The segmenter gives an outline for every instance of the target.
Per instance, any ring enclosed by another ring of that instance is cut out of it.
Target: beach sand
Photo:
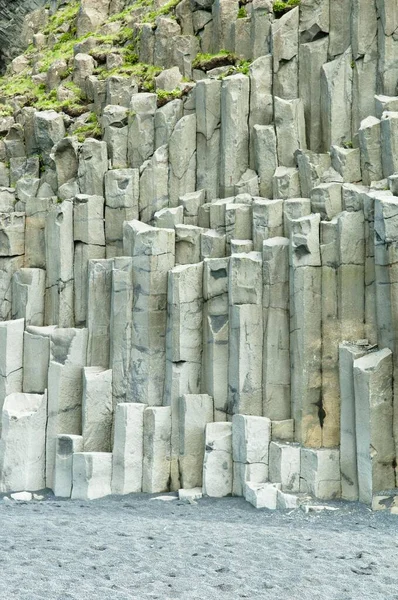
[[[280,600],[398,600],[398,517],[385,512],[373,513],[365,507],[354,504],[331,504],[342,507],[337,511],[305,514],[302,510],[278,511],[256,510],[241,498],[203,499],[192,505],[178,500],[166,502],[142,494],[108,498],[89,502],[59,500],[50,495],[43,501],[20,502],[0,501],[0,599],[103,600],[151,599],[168,600],[234,600],[242,598]]]

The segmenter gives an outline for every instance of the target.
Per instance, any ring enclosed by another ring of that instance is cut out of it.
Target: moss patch
[[[208,71],[216,68],[225,66],[236,65],[239,61],[238,57],[233,53],[229,52],[225,50],[222,50],[218,53],[213,55],[211,54],[205,54],[199,53],[195,58],[192,64],[192,68],[199,69],[204,71]]]
[[[86,122],[74,130],[72,135],[76,136],[79,142],[82,143],[88,138],[93,138],[101,140],[102,136],[101,127],[96,114],[95,113],[91,113]]]
[[[273,4],[273,11],[276,17],[278,18],[280,17],[287,12],[288,12],[300,4],[300,0],[289,0],[285,1],[281,0],[276,0]]]

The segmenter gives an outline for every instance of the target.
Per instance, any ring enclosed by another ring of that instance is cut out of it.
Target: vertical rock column
[[[110,328],[111,306],[112,271],[113,259],[90,260],[88,267],[88,301],[87,320],[88,338],[87,361],[88,366],[102,367],[105,369],[109,368],[110,358]]]
[[[352,30],[353,76],[352,134],[355,139],[361,121],[375,112],[375,95],[378,89],[377,80],[377,74],[379,50],[377,31],[376,2],[372,0],[352,0],[353,4],[352,15]]]
[[[181,393],[189,393],[189,381],[194,381],[200,387],[202,359],[203,284],[203,263],[175,266],[168,275],[167,312],[166,355],[166,367],[168,383],[165,403],[171,406],[172,432],[171,451],[172,466],[171,470],[173,487],[176,485],[179,471],[178,465],[180,448],[179,431],[179,402]],[[181,364],[188,377],[185,381],[186,389],[179,389],[179,395],[175,394],[169,381],[172,377],[173,365]]]
[[[190,192],[194,192],[196,187],[196,170],[197,166],[196,155],[196,131],[197,127],[195,114],[191,114],[183,117],[178,121],[170,137],[169,144],[169,206],[176,207],[178,204],[179,197],[184,195]]]
[[[321,223],[322,291],[321,302],[322,312],[322,445],[326,447],[338,447],[340,438],[340,405],[338,359],[338,344],[345,339],[354,342],[363,338],[365,331],[364,327],[365,315],[365,264],[364,219],[362,211],[342,212],[333,221]]]
[[[84,367],[83,372],[82,417],[82,425],[83,447],[83,452],[110,452],[112,447],[111,438],[113,414],[112,397],[112,371],[99,367]]]
[[[137,493],[142,491],[143,465],[144,413],[146,406],[145,404],[132,403],[119,403],[115,409],[114,434],[112,473],[112,493],[119,494]]]
[[[130,114],[128,128],[128,161],[130,166],[134,168],[138,168],[153,155],[154,151],[155,137],[155,121],[154,117],[157,106],[157,98],[156,94],[146,93],[138,93],[132,95],[130,107]]]
[[[263,409],[262,402],[262,359],[263,339],[262,316],[262,262],[260,253],[251,252],[246,254],[235,254],[231,256],[229,267],[229,348],[228,381],[228,408],[229,414],[241,414],[262,416]]]
[[[235,194],[235,186],[248,167],[249,157],[249,131],[248,126],[249,104],[249,78],[241,74],[227,77],[223,80],[221,90],[221,144],[220,167],[220,197],[225,198]]]
[[[359,500],[371,505],[372,493],[393,488],[395,484],[394,466],[395,462],[395,449],[393,431],[393,398],[392,379],[393,375],[392,354],[388,347],[376,352],[370,353],[354,361],[355,412],[356,418],[356,434],[358,469]]]
[[[105,228],[106,250],[106,258],[122,255],[123,250],[123,222],[138,218],[139,182],[139,169],[116,169],[107,172],[105,176]],[[104,258],[99,256],[93,258]]]
[[[75,324],[85,324],[87,317],[88,264],[90,259],[105,259],[104,205],[104,198],[101,196],[77,195],[74,200],[74,227],[73,231],[75,244],[74,259],[74,304]]]
[[[155,407],[151,406],[146,408],[144,412],[144,441],[143,472],[143,481],[142,488],[144,492],[153,493],[168,491],[170,484],[170,461],[171,439],[171,407]]]
[[[113,259],[112,274],[110,333],[110,366],[112,370],[112,388],[113,406],[121,402],[129,402],[133,401],[132,391],[128,384],[131,360],[132,320],[133,294],[133,269],[131,257],[118,257]]]
[[[298,97],[298,58],[299,36],[299,8],[297,7],[282,15],[282,17],[274,21],[272,25],[272,48],[274,77],[273,88],[275,96],[282,98],[290,99]]]
[[[72,490],[73,478],[73,457],[74,453],[83,451],[83,440],[82,436],[76,435],[59,434],[57,437],[56,446],[55,471],[54,480],[54,492],[55,496],[60,497],[70,498]]]
[[[374,217],[375,241],[376,304],[377,318],[377,332],[378,344],[380,348],[389,348],[393,353],[394,387],[394,433],[396,448],[398,448],[398,392],[397,381],[398,373],[397,369],[398,309],[397,301],[398,285],[398,198],[381,195],[375,198],[375,213]]]
[[[379,93],[389,96],[396,96],[396,84],[398,77],[397,56],[398,58],[398,41],[396,37],[396,33],[398,26],[398,8],[394,0],[383,0],[377,4],[379,20],[378,25],[378,46],[379,50],[378,57],[378,81]]]
[[[0,410],[7,395],[18,392],[22,392],[23,370],[23,350],[24,328],[24,320],[20,319],[13,321],[4,321],[0,323],[0,346],[1,350],[0,357]]]
[[[197,183],[197,189],[205,189],[207,202],[219,197],[219,180],[220,176],[219,172],[221,106],[221,81],[217,80],[202,80],[197,83],[195,92],[196,96],[197,134],[197,171],[196,175]]]
[[[233,494],[239,496],[243,496],[245,492],[245,482],[262,483],[266,482],[268,478],[269,446],[271,438],[271,421],[267,418],[252,416],[234,415],[232,422],[233,469],[234,473],[233,478]]]
[[[133,279],[132,343],[130,379],[129,384],[134,401],[156,406],[162,405],[165,376],[167,303],[167,287],[168,271],[173,268],[175,260],[175,234],[173,230],[152,227],[138,221],[125,222],[124,229],[124,251],[126,255],[132,257]]]
[[[264,338],[263,361],[263,415],[272,420],[282,420],[289,419],[291,414],[290,387],[289,324],[289,239],[280,237],[275,237],[264,241],[263,246],[263,320]]]
[[[321,367],[321,265],[319,241],[319,230],[320,218],[319,213],[291,221],[292,230],[290,248],[290,340],[292,416],[295,422],[295,440],[306,446],[319,448],[322,444],[322,440]]]
[[[26,268],[18,270],[13,276],[12,285],[12,319],[25,318],[25,325],[42,326],[44,321],[45,276],[45,271],[41,269]]]
[[[45,438],[47,411],[47,395],[14,393],[6,397],[2,412],[2,427],[0,445],[0,491],[5,492],[31,490],[39,490],[45,488]]]
[[[53,489],[55,480],[54,476],[57,442],[57,435],[63,434],[81,435],[82,423],[82,383],[83,367],[86,363],[87,343],[87,329],[55,329],[51,337],[50,354],[50,361],[48,373],[48,413],[46,435],[46,486]]]
[[[377,303],[376,286],[375,263],[375,245],[374,218],[375,192],[365,194],[363,202],[365,238],[365,335],[371,344],[377,343]]]
[[[347,336],[341,329],[339,298],[339,242],[337,217],[329,221],[321,221],[320,226],[321,276],[321,314],[322,390],[321,404],[318,409],[322,427],[322,445],[331,446],[338,445],[339,439],[333,440],[338,431],[340,422],[339,413],[340,402],[339,389],[338,354],[338,347],[342,335]],[[351,336],[343,338],[351,340]]]
[[[253,62],[250,67],[250,108],[249,117],[250,139],[250,168],[255,170],[256,164],[255,139],[254,126],[269,126],[273,120],[272,72],[272,56],[268,54],[267,56],[262,56]]]
[[[309,43],[304,43],[299,46],[299,85],[300,98],[303,100],[305,119],[307,147],[314,152],[320,152],[322,148],[321,115],[321,93],[320,74],[321,68],[327,61],[328,45],[329,41],[328,37]]]
[[[367,347],[348,342],[345,342],[339,345],[339,377],[341,405],[340,416],[340,461],[342,494],[342,498],[346,500],[357,501],[359,496],[358,483],[357,456],[356,427],[355,399],[354,378],[353,368],[354,362],[366,354]]]
[[[213,259],[205,259],[203,265],[203,296],[204,300],[203,317],[203,356],[202,389],[214,399],[214,421],[225,421],[228,407],[228,360],[229,326],[228,281],[229,258],[215,258]]]
[[[180,398],[179,405],[179,427],[180,449],[179,465],[181,476],[181,487],[187,489],[198,487],[202,487],[203,462],[205,450],[205,434],[206,424],[214,421],[213,399],[206,394],[193,395],[185,394]]]
[[[24,333],[23,346],[23,386],[22,391],[26,393],[43,393],[47,389],[48,377],[48,372],[50,357],[50,342],[51,336],[56,326],[44,327],[36,327],[28,326]]]
[[[74,309],[73,297],[74,293],[73,270],[74,259],[73,228],[73,202],[65,201],[60,204],[53,205],[47,214],[46,221],[46,287],[45,310],[45,323],[49,325],[56,324],[61,327],[69,327],[74,325]]]
[[[233,487],[233,460],[232,437],[232,423],[224,422],[210,423],[206,426],[205,445],[205,453],[203,471],[203,493],[208,496],[213,497],[223,497],[231,494]]]
[[[350,142],[352,139],[351,122],[352,98],[352,71],[351,62],[352,58],[351,51],[349,47],[343,54],[333,61],[324,64],[321,70],[321,119],[323,143],[323,147],[324,151],[329,151],[330,146],[334,144],[341,146],[345,142]],[[345,13],[344,8],[339,9]]]

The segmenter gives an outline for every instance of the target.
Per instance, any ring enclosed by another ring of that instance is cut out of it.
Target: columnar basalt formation
[[[24,20],[26,52],[13,60],[0,84],[0,406],[2,410],[0,448],[0,492],[51,488],[58,496],[88,499],[115,493],[181,491],[181,497],[242,495],[256,507],[293,508],[317,499],[359,500],[377,508],[388,507],[395,493],[398,444],[397,332],[398,196],[398,69],[398,11],[391,1],[353,2],[350,9],[330,0],[240,3],[234,0],[159,3],[118,0],[55,1]]]

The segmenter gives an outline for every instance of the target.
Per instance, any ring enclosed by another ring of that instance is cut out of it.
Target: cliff
[[[298,1],[172,0],[165,4],[149,1],[83,0],[54,3],[27,16],[21,29],[25,51],[11,61],[0,83],[0,337],[2,428],[0,443],[0,490],[52,488],[58,495],[85,499],[113,493],[201,488],[207,496],[242,495],[256,506],[293,507],[312,500],[343,497],[380,507],[382,491],[395,489],[398,424],[396,389],[396,250],[398,242],[398,151],[397,146],[398,10],[394,1],[352,0],[351,4],[321,0]]]

